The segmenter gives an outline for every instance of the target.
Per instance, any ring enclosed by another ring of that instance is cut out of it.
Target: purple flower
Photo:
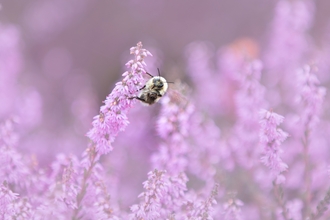
[[[112,150],[112,143],[119,132],[125,129],[129,122],[127,116],[128,111],[132,106],[133,101],[128,98],[132,97],[140,89],[143,81],[143,73],[146,72],[144,68],[145,64],[144,60],[148,55],[151,56],[150,52],[142,48],[142,44],[141,42],[136,45],[138,46],[130,48],[130,53],[134,55],[134,59],[129,61],[126,65],[130,70],[123,73],[123,78],[121,82],[117,82],[115,87],[106,99],[100,109],[100,114],[94,117],[93,128],[86,134],[95,145],[96,151],[100,154],[105,154]]]
[[[168,196],[167,194],[169,190],[170,184],[169,178],[165,171],[154,170],[148,173],[148,180],[143,183],[143,188],[144,186],[145,191],[138,196],[142,198],[141,203],[137,205],[133,205],[131,208],[132,214],[130,215],[130,219],[139,220],[147,219],[152,220],[160,219],[161,216],[163,216],[162,202],[166,201]]]
[[[170,176],[166,171],[156,170],[148,172],[148,180],[143,183],[145,191],[138,196],[142,197],[142,201],[138,204],[131,206],[132,215],[130,215],[130,219],[164,219],[168,217],[173,213],[175,213],[179,216],[184,215],[184,213],[181,213],[181,208],[184,203],[184,193],[187,189],[186,184],[188,180],[184,172],[176,176]]]
[[[228,167],[227,163],[231,163],[234,161],[230,158],[228,158],[226,152],[229,149],[224,145],[219,145],[221,142],[221,133],[215,122],[208,118],[205,118],[201,112],[195,111],[192,115],[190,120],[189,133],[190,143],[188,157],[189,162],[188,167],[189,172],[195,175],[202,180],[211,187],[214,185],[214,177],[216,174],[218,165],[220,165]]]
[[[193,204],[189,213],[188,212],[189,219],[194,219],[209,220],[213,220],[213,211],[214,207],[217,203],[217,202],[215,198],[216,197],[218,193],[218,189],[219,185],[217,184],[215,184],[215,185],[213,188],[209,197],[203,200],[198,200],[193,201]]]
[[[216,74],[216,70],[212,66],[212,45],[208,43],[204,42],[193,42],[187,46],[186,53],[187,60],[188,66],[188,73],[192,80],[195,85],[195,90],[194,94],[195,102],[198,103],[201,109],[205,110],[211,114],[214,115],[219,113],[219,111],[222,107],[218,99],[221,95],[221,86],[219,86],[220,80],[219,74]]]
[[[297,82],[300,93],[300,96],[298,97],[298,101],[303,104],[304,108],[301,117],[301,119],[305,129],[311,130],[319,120],[319,116],[321,112],[321,109],[326,92],[326,88],[319,86],[320,82],[318,81],[317,76],[313,72],[313,67],[306,65],[298,71],[298,82]]]
[[[223,215],[223,219],[226,220],[240,220],[245,218],[242,218],[241,209],[242,205],[243,207],[243,203],[241,200],[233,198],[231,198],[224,204],[223,208],[224,210]]]
[[[272,70],[281,69],[282,71],[277,74],[272,74],[272,79],[278,81],[282,75],[284,78],[287,71],[292,71],[292,68],[296,68],[299,63],[308,50],[308,45],[306,32],[310,29],[313,20],[314,8],[313,2],[309,1],[293,1],[282,0],[277,2],[274,15],[272,31],[270,39],[269,49],[265,55],[265,65]]]
[[[8,187],[7,183],[5,182],[0,185],[0,217],[3,219],[11,219],[16,213],[16,211],[14,207],[14,202],[15,204],[16,199],[18,199],[18,194],[11,191]]]
[[[18,76],[22,66],[22,57],[21,52],[19,47],[20,39],[20,34],[18,29],[14,26],[8,25],[4,25],[0,23],[0,33],[1,31],[0,40],[0,99],[2,104],[0,106],[0,118],[7,117],[11,115],[16,113],[15,110],[16,105],[15,101],[17,100],[16,97],[19,93],[17,84]]]
[[[250,169],[255,165],[259,154],[258,149],[255,147],[258,142],[258,138],[257,133],[259,128],[258,121],[258,113],[259,109],[265,106],[264,96],[265,90],[263,86],[259,82],[261,77],[262,65],[261,61],[255,60],[250,62],[246,62],[239,70],[239,74],[236,76],[239,87],[235,97],[237,120],[233,130],[233,134],[229,139],[228,143],[231,149],[233,155],[237,160],[240,166]]]
[[[288,214],[288,219],[301,220],[303,219],[302,214],[303,203],[301,200],[297,199],[291,201],[289,201],[286,206],[286,207]],[[285,220],[285,218],[283,216],[283,211],[282,209],[278,209],[277,215],[277,219],[280,220]]]
[[[158,152],[153,155],[151,159],[153,163],[153,167],[157,169],[163,169],[167,171],[170,175],[176,175],[182,172],[185,172],[187,165],[187,160],[186,155],[188,151],[187,140],[188,133],[189,127],[189,121],[194,108],[186,99],[183,95],[176,91],[172,91],[162,98],[162,109],[158,121],[157,125],[157,129],[159,136],[165,141],[161,145]]]
[[[8,119],[2,123],[0,125],[0,147],[9,148],[13,148],[17,145],[18,139],[18,134],[14,131],[14,127],[17,122],[18,119],[15,117],[14,118]]]
[[[14,129],[15,124],[14,121],[16,119],[10,119],[1,124],[0,125],[0,164],[1,168],[0,173],[0,179],[3,181],[7,181],[8,184],[14,184],[20,188],[31,187],[31,181],[32,177],[33,177],[28,165],[29,161],[20,154],[15,147],[16,147],[18,140],[18,136]],[[25,182],[20,180],[25,179]]]
[[[288,137],[287,133],[276,127],[284,121],[284,117],[273,112],[263,109],[259,111],[260,117],[260,142],[264,149],[264,154],[261,158],[261,162],[267,166],[271,170],[272,174],[275,178],[277,184],[283,183],[285,180],[284,176],[280,173],[287,170],[288,165],[284,163],[280,157],[281,151],[280,147],[283,141]]]

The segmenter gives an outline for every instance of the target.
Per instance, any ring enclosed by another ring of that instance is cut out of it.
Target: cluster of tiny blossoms
[[[139,43],[130,49],[133,59],[126,63],[127,70],[103,103],[87,134],[88,139],[87,148],[80,157],[74,154],[51,155],[56,159],[43,168],[36,156],[23,153],[21,145],[27,146],[32,150],[36,148],[25,139],[33,126],[21,126],[28,123],[20,109],[29,110],[17,105],[16,97],[24,96],[24,89],[16,85],[22,62],[19,47],[19,35],[15,28],[1,26],[0,43],[0,91],[1,103],[8,103],[0,107],[0,219],[51,219],[174,220],[210,220],[214,219],[239,220],[275,219],[280,220],[303,220],[330,219],[328,209],[330,204],[329,151],[329,99],[326,94],[326,88],[330,82],[327,76],[327,65],[323,64],[322,69],[309,61],[314,59],[327,60],[329,52],[317,53],[308,32],[313,25],[314,5],[312,1],[298,1],[280,0],[276,4],[268,47],[262,48],[256,40],[243,38],[221,48],[216,52],[209,42],[193,42],[186,47],[187,76],[191,85],[177,81],[169,86],[168,90],[158,103],[150,106],[135,105],[139,100],[132,99],[145,83],[145,58],[152,55]],[[128,113],[134,107],[134,114]]]
[[[131,69],[123,73],[123,78],[121,82],[117,82],[115,87],[108,97],[106,99],[103,106],[101,106],[99,115],[94,116],[93,127],[87,134],[87,135],[95,146],[96,151],[100,154],[105,154],[112,150],[112,144],[119,132],[124,130],[128,124],[127,112],[132,106],[132,101],[128,98],[133,96],[142,87],[143,75],[146,72],[144,68],[145,64],[144,59],[152,54],[145,49],[142,48],[142,43],[138,43],[137,46],[130,49],[130,53],[136,57],[125,64],[126,66]]]
[[[288,137],[287,133],[276,127],[284,121],[284,117],[273,112],[262,109],[259,114],[260,114],[260,141],[264,146],[264,154],[261,158],[262,163],[263,163],[270,169],[276,180],[277,185],[278,184],[282,183],[285,179],[281,173],[287,170],[288,166],[284,163],[280,157],[282,151],[280,148],[281,143]]]

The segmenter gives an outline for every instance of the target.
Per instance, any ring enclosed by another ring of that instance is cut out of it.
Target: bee
[[[164,96],[168,88],[168,83],[165,78],[161,77],[160,74],[159,68],[157,68],[158,72],[158,76],[154,76],[149,73],[147,73],[151,78],[146,83],[139,91],[140,91],[138,95],[138,96],[128,98],[130,99],[134,99],[134,98],[148,105],[151,105],[159,101],[162,96]]]

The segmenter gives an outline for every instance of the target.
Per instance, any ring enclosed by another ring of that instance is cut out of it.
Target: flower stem
[[[306,129],[304,133],[304,136],[302,141],[303,143],[303,156],[305,165],[304,176],[305,193],[304,196],[304,216],[309,216],[311,212],[310,206],[311,198],[311,189],[310,191],[311,183],[311,170],[309,156],[309,133],[310,135],[309,129]]]
[[[277,202],[280,207],[281,207],[282,211],[282,215],[285,220],[290,220],[288,214],[288,209],[286,208],[286,204],[283,198],[284,194],[283,196],[283,187],[282,189],[281,185],[275,183],[275,181],[273,182],[274,190],[274,194]]]
[[[76,197],[77,203],[77,207],[74,211],[72,218],[72,220],[78,220],[82,218],[78,216],[81,209],[81,204],[86,193],[87,188],[88,186],[87,182],[92,173],[94,167],[97,161],[96,162],[96,157],[97,153],[95,147],[96,146],[93,146],[87,149],[90,152],[88,152],[90,163],[89,167],[86,169],[84,169],[84,173],[80,191],[77,195]]]

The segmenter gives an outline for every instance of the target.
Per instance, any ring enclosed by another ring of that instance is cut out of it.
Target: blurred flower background
[[[148,1],[34,0],[29,1],[5,0],[0,2],[0,146],[1,150],[0,163],[0,218],[6,219],[153,219],[329,219],[330,215],[326,210],[330,202],[329,166],[330,150],[329,98],[326,92],[330,85],[330,2],[326,0],[310,1],[306,0],[190,1]],[[145,71],[157,76],[157,67],[166,79],[171,82],[167,95],[158,103],[149,107],[143,106],[136,100],[125,99],[141,87],[148,78]]]

